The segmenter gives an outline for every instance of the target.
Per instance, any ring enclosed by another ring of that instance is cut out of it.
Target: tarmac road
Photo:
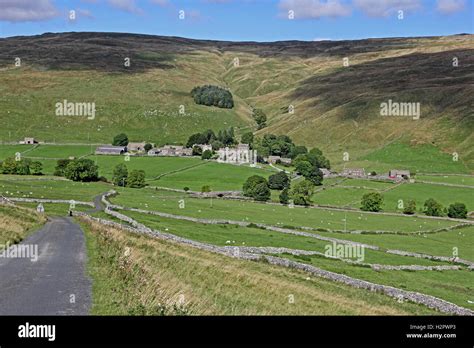
[[[26,247],[31,247],[29,258],[0,257],[0,315],[88,315],[91,305],[91,281],[86,274],[86,252],[84,235],[79,225],[75,224],[71,218],[64,217],[52,219],[41,229],[24,240],[19,245]],[[32,261],[35,246],[37,246],[37,261]]]

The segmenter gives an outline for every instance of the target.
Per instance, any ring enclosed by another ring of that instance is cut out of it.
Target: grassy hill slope
[[[231,126],[239,127],[241,132],[257,128],[251,118],[251,106],[262,107],[269,117],[269,126],[257,133],[289,134],[299,143],[323,148],[335,165],[342,165],[343,152],[349,152],[352,161],[362,159],[394,142],[408,146],[429,145],[448,154],[458,152],[463,172],[472,171],[474,167],[473,138],[474,122],[473,111],[474,43],[472,34],[446,37],[375,39],[352,41],[241,43],[194,40],[180,38],[112,33],[65,33],[0,39],[0,119],[4,126],[0,131],[0,141],[15,141],[25,136],[33,136],[48,142],[91,142],[108,143],[115,134],[125,129],[132,140],[144,140],[160,143],[185,141],[190,134],[207,128],[220,129]],[[229,88],[234,96],[237,106],[231,110],[196,105],[189,94],[194,85],[213,84]],[[55,103],[65,99],[74,102],[96,102],[97,115],[93,121],[83,117],[61,117],[55,115]],[[389,100],[401,102],[420,102],[421,114],[419,121],[408,117],[383,117],[379,115],[380,104]],[[22,67],[14,67],[14,57],[22,58]],[[289,104],[295,107],[294,115],[287,112]],[[342,63],[345,57],[349,58],[349,67],[344,67]],[[453,67],[452,59],[458,57],[459,67]],[[131,59],[130,67],[123,66],[126,57]],[[185,106],[185,115],[178,113],[181,105]],[[233,64],[237,57],[239,62],[238,67]]]

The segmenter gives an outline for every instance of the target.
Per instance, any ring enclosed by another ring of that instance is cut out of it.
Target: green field
[[[402,143],[393,143],[384,147],[358,159],[358,161],[365,160],[370,162],[365,166],[371,170],[380,169],[386,171],[390,169],[408,169],[414,174],[419,172],[424,173],[471,173],[462,160],[462,156],[455,161],[452,154],[448,153],[443,153],[437,148],[431,145],[424,145],[412,146]],[[348,168],[354,166],[347,164]]]
[[[452,175],[417,175],[415,179],[429,182],[442,183],[458,185],[462,185],[471,186],[474,188],[474,176]]]
[[[39,158],[62,159],[72,157],[78,158],[94,153],[96,146],[94,145],[39,145],[32,150],[25,154],[25,157],[34,158]]]
[[[218,199],[198,199],[185,196],[174,196],[165,191],[156,191],[148,189],[143,191],[119,190],[120,194],[110,200],[114,203],[125,206],[170,213],[178,215],[186,215],[200,218],[215,219],[228,219],[258,223],[264,223],[279,226],[301,226],[334,230],[344,230],[346,224],[347,230],[362,230],[371,231],[375,230],[415,232],[421,230],[429,230],[448,227],[456,224],[452,222],[422,218],[414,218],[407,216],[390,216],[357,212],[347,212],[312,208],[288,207],[279,205]],[[184,209],[179,208],[179,199],[184,199],[185,205]],[[343,222],[347,217],[347,224]]]

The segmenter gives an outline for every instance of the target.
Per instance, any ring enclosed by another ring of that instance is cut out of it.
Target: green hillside
[[[419,172],[472,172],[474,168],[473,135],[474,126],[472,88],[474,73],[474,35],[461,35],[448,37],[376,39],[353,41],[242,43],[190,40],[181,38],[111,33],[65,33],[0,39],[0,142],[14,142],[29,135],[45,142],[68,143],[110,143],[113,136],[125,130],[131,141],[150,141],[158,144],[185,142],[190,134],[209,128],[216,130],[234,126],[238,133],[257,129],[250,112],[253,106],[263,109],[268,117],[268,126],[256,133],[289,134],[297,143],[322,148],[335,166],[369,166],[385,170],[395,166],[413,168],[415,163]],[[232,110],[195,104],[190,94],[193,87],[208,84],[229,88],[234,98],[235,106]],[[420,120],[414,120],[410,117],[382,117],[379,112],[381,103],[390,100],[401,102],[416,102],[421,104]],[[96,102],[96,117],[92,120],[78,116],[55,116],[55,104],[64,100],[75,102]],[[455,152],[460,156],[456,163],[439,162],[438,158],[449,156]],[[23,66],[15,68],[13,57],[21,57]],[[341,162],[345,151],[350,155],[350,163]],[[402,152],[389,146],[394,143],[404,147]],[[459,59],[459,67],[452,67],[453,56]],[[344,57],[349,58],[349,67],[342,66]],[[124,67],[124,58],[130,58],[130,67]],[[294,113],[287,112],[290,105],[294,105]],[[422,167],[418,167],[420,156],[423,160]],[[426,157],[427,151],[434,156]]]

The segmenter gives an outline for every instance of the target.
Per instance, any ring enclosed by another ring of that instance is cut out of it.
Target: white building
[[[222,163],[241,164],[250,164],[255,165],[257,162],[257,150],[251,150],[248,144],[240,144],[236,147],[232,148],[227,147],[219,149],[217,153],[218,157],[217,161]]]

